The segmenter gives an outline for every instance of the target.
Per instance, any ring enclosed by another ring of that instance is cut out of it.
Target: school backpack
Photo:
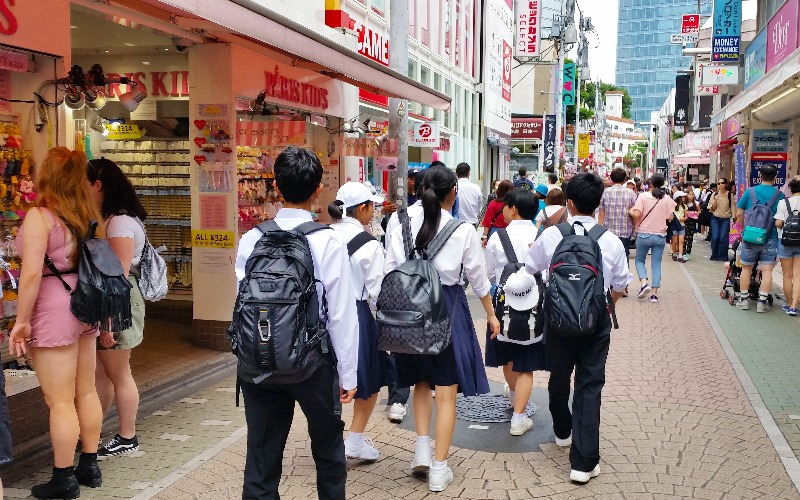
[[[770,237],[774,224],[774,217],[772,209],[781,194],[777,189],[767,204],[761,204],[758,200],[754,188],[749,188],[748,190],[751,201],[751,207],[745,211],[744,220],[744,229],[742,235],[742,240],[750,244],[760,245],[765,244]]]
[[[419,256],[412,246],[410,223],[410,219],[404,219],[402,223],[402,234],[407,260],[396,269],[388,273],[383,280],[377,303],[378,345],[379,349],[397,353],[434,355],[440,353],[449,346],[451,340],[450,321],[438,272],[432,264],[432,260],[459,226],[465,222],[454,219],[450,219]]]
[[[785,246],[794,247],[800,246],[800,210],[793,210],[789,199],[785,197],[784,201],[786,205],[788,216],[784,223],[781,240],[781,244]]]
[[[256,226],[263,233],[246,262],[245,277],[240,281],[232,319],[227,335],[232,344],[232,352],[238,356],[237,379],[249,383],[268,385],[292,384],[304,381],[327,360],[329,350],[325,318],[321,320],[313,259],[307,239],[308,235],[331,227],[311,221],[301,224],[290,230],[284,230],[272,219]],[[327,317],[327,306],[323,292],[322,301],[322,316]]]
[[[130,296],[132,286],[126,277],[122,265],[107,240],[95,237],[97,226],[97,221],[91,221],[87,236],[78,242],[77,275],[78,279],[74,289],[63,279],[63,274],[76,271],[59,271],[49,256],[45,254],[44,262],[53,275],[59,278],[65,288],[70,295],[70,311],[80,321],[103,331],[120,332],[132,327],[132,318]]]
[[[611,313],[615,329],[618,327],[610,294],[605,288],[603,277],[603,259],[598,240],[607,229],[597,224],[584,234],[577,234],[574,225],[583,225],[578,221],[573,225],[566,223],[557,225],[563,237],[555,249],[549,269],[548,285],[546,289],[543,310],[545,321],[545,332],[567,337],[583,336],[595,333],[602,324],[605,316]]]
[[[503,248],[507,261],[501,273],[494,299],[495,314],[500,322],[500,330],[507,339],[524,342],[531,340],[531,320],[535,314],[535,308],[520,311],[512,308],[506,304],[505,284],[510,276],[524,267],[524,263],[519,262],[506,229],[502,228],[496,232]],[[536,282],[541,292],[541,275],[537,273]]]
[[[348,256],[352,257],[355,253],[357,251],[366,244],[371,241],[376,241],[376,238],[367,231],[363,231],[352,238],[347,244]]]

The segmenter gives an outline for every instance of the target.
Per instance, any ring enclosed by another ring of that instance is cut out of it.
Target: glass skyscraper
[[[638,123],[649,121],[651,112],[661,108],[675,82],[676,71],[689,68],[691,57],[681,57],[681,45],[670,43],[671,35],[680,33],[682,14],[697,13],[698,0],[619,0],[618,33],[616,67],[616,85],[627,88],[632,100],[632,118]],[[704,19],[711,14],[712,2],[708,0],[701,1]]]

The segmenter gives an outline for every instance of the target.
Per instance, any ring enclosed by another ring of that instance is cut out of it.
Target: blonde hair
[[[70,150],[64,147],[57,147],[49,150],[45,159],[37,170],[36,181],[36,188],[38,193],[37,206],[45,207],[51,211],[62,221],[72,234],[76,241],[84,239],[88,234],[90,221],[96,221],[98,225],[96,233],[100,237],[104,236],[104,231],[101,214],[89,190],[89,183],[86,173],[88,161],[87,157],[83,152]]]

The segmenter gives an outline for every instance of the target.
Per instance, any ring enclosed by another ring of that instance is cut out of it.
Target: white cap
[[[352,181],[346,183],[340,187],[337,193],[336,200],[341,201],[345,210],[369,201],[377,203],[383,203],[385,199],[374,194],[368,187],[361,183]]]
[[[522,311],[533,309],[537,305],[539,298],[539,290],[535,278],[523,268],[510,276],[507,280],[503,289],[505,296],[505,303],[511,308],[515,310]]]
[[[676,199],[683,196],[686,196],[686,193],[680,190],[673,194],[673,198]]]

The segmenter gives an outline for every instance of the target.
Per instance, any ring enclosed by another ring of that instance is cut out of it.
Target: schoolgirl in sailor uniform
[[[389,385],[393,376],[384,352],[377,349],[377,327],[370,305],[375,305],[384,275],[385,257],[382,245],[364,229],[372,219],[375,203],[383,203],[383,198],[376,196],[366,185],[356,182],[349,182],[340,187],[335,202],[328,207],[328,212],[335,221],[331,226],[347,243],[359,323],[359,341],[357,379],[357,389],[354,400],[354,413],[349,434],[345,441],[345,455],[349,458],[371,461],[377,460],[380,454],[370,439],[362,436],[377,400],[381,387]]]
[[[480,239],[471,224],[461,224],[431,261],[439,275],[451,323],[451,344],[438,355],[420,355],[396,354],[398,386],[414,386],[414,409],[416,416],[417,447],[411,466],[413,473],[420,474],[428,472],[428,485],[430,491],[443,491],[453,478],[452,470],[446,465],[455,424],[456,396],[459,391],[466,396],[488,393],[489,389],[479,345],[464,290],[465,276],[469,280],[474,292],[482,301],[492,331],[499,332],[499,322],[495,316],[489,292],[490,286],[488,279]],[[423,217],[410,218],[412,244],[418,251],[425,248],[452,218],[450,212],[457,195],[457,177],[446,167],[441,165],[429,168],[424,179],[426,189],[422,195]],[[386,273],[394,270],[407,260],[402,234],[402,225],[393,230],[387,250]],[[434,457],[429,435],[433,403],[430,391],[436,388],[436,444]]]

